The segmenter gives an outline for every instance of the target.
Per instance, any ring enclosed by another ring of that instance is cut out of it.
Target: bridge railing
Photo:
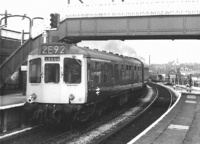
[[[17,31],[10,30],[6,29],[1,29],[1,33],[0,31],[1,35],[0,33],[1,37],[9,38],[10,39],[14,39],[21,40],[22,36],[22,33]],[[29,36],[29,33],[24,33],[24,40],[28,40]]]

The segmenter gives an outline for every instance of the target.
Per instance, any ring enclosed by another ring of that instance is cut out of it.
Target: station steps
[[[13,73],[19,69],[23,63],[27,60],[28,54],[34,50],[34,49],[39,48],[40,44],[43,43],[43,38],[41,34],[33,39],[31,38],[29,39],[23,44],[14,51],[0,66],[0,88],[4,85],[7,80],[11,77]]]

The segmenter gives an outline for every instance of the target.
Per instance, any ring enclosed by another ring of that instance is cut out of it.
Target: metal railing
[[[14,53],[10,55],[8,59],[3,62],[0,66],[0,88],[2,87],[5,82],[9,79],[14,72],[20,68],[23,63],[27,60],[28,54],[34,50],[34,49],[39,48],[40,44],[43,43],[42,36],[43,35],[39,35],[39,36],[33,39],[32,38],[28,39],[25,43],[18,48],[16,50]]]
[[[28,40],[22,45],[17,49],[16,50],[13,54],[10,55],[8,59],[3,62],[0,66],[0,87],[4,86],[3,85],[17,69],[19,69],[22,64],[26,61],[28,55],[31,51],[31,42],[32,40],[30,39]]]
[[[22,36],[22,33],[21,32],[5,29],[3,29],[2,27],[1,32],[1,37],[12,39],[21,40]],[[24,33],[24,40],[28,40],[29,38],[29,33]]]

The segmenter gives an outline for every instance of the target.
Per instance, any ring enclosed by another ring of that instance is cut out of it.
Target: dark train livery
[[[121,55],[110,53],[103,51],[94,50],[84,47],[79,47],[74,44],[52,43],[41,44],[41,47],[32,52],[28,57],[27,84],[27,101],[24,107],[26,111],[32,115],[34,119],[41,121],[49,119],[54,119],[59,121],[65,118],[70,118],[76,120],[84,121],[94,114],[100,115],[102,111],[108,108],[115,103],[122,105],[128,101],[131,92],[142,87],[145,80],[148,80],[148,67],[146,66],[138,59],[130,57],[125,57]]]

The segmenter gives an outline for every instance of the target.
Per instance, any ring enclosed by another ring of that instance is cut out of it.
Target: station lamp
[[[51,17],[50,20],[50,24],[51,28],[59,28],[60,22],[60,14],[56,13],[51,13],[50,16]]]

